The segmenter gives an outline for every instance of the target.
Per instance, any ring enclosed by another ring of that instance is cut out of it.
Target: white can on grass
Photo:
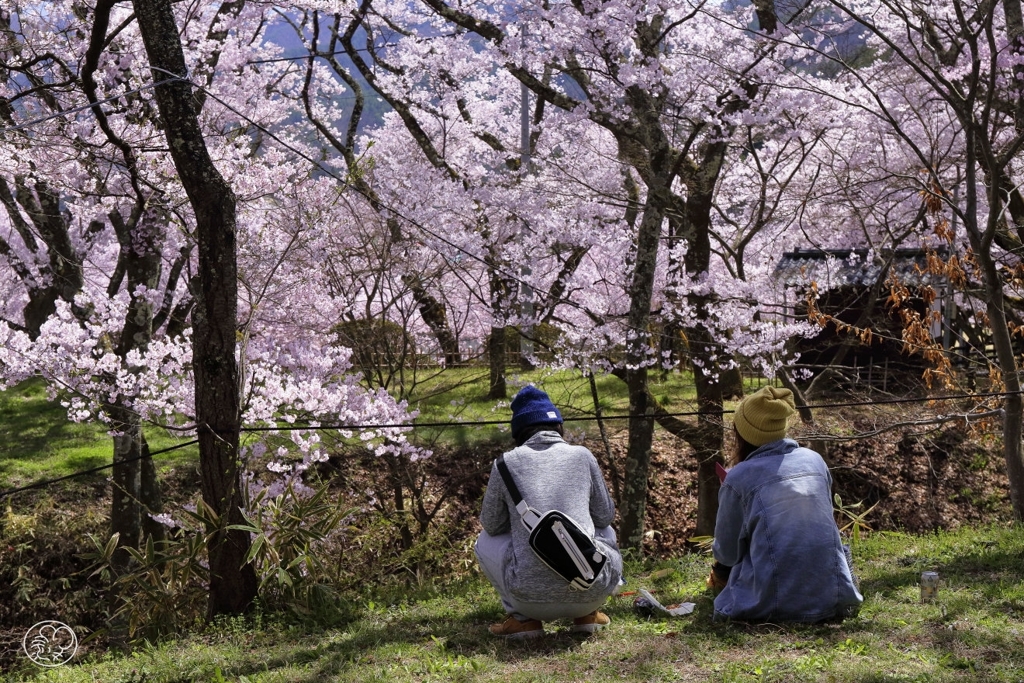
[[[934,601],[937,597],[939,581],[939,576],[937,572],[933,571],[925,571],[921,573],[920,584],[921,595],[920,599],[922,603]]]

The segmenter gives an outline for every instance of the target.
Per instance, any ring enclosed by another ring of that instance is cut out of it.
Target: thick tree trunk
[[[692,445],[698,460],[698,492],[697,535],[713,535],[717,517],[720,483],[714,466],[723,462],[723,394],[725,380],[721,365],[723,354],[710,328],[710,310],[715,302],[714,294],[691,293],[687,295],[688,305],[695,313],[695,319],[686,328],[696,392],[699,416]],[[700,166],[687,180],[689,194],[685,203],[683,225],[689,244],[684,261],[687,278],[696,279],[709,271],[711,260],[711,217],[714,193],[727,149],[726,143],[717,142],[704,148]]]
[[[719,348],[707,327],[699,324],[705,318],[710,302],[704,296],[689,296],[689,303],[698,314],[696,324],[687,328],[691,358],[700,361],[691,365],[696,391],[699,417],[690,441],[698,462],[698,499],[696,529],[697,535],[713,535],[718,511],[718,496],[720,485],[715,466],[724,462],[723,446],[724,442],[723,422],[717,418],[723,415],[723,385],[718,364],[709,360],[719,357]]]
[[[153,521],[150,515],[161,511],[160,491],[155,465],[148,456],[148,445],[145,439],[140,418],[134,411],[118,405],[107,410],[115,424],[122,425],[119,435],[114,437],[113,500],[111,521],[112,532],[120,533],[119,546],[139,547],[147,535],[159,542],[164,538],[164,527]],[[109,217],[120,245],[120,251],[116,270],[127,275],[127,290],[131,297],[115,351],[124,364],[132,351],[146,351],[152,338],[154,313],[153,305],[147,296],[136,296],[141,286],[151,293],[159,288],[161,256],[167,218],[164,212],[147,209],[140,200],[127,222],[119,212],[110,212]],[[108,295],[114,297],[120,288],[122,277],[114,276],[108,287]]]
[[[165,539],[164,527],[150,517],[162,510],[162,501],[155,465],[149,457],[149,448],[143,433],[141,422],[137,413],[122,406],[108,406],[105,411],[111,421],[115,434],[113,438],[114,462],[112,473],[113,486],[110,524],[111,534],[119,534],[118,547],[140,547],[147,536],[151,536],[156,543]],[[115,565],[123,566],[129,556],[125,553],[119,553],[114,556]]]
[[[418,277],[410,276],[405,276],[403,280],[410,290],[417,304],[421,317],[434,334],[439,344],[445,359],[445,364],[450,367],[458,365],[461,361],[461,355],[457,338],[453,332],[449,323],[445,306],[427,291]]]
[[[696,526],[696,535],[714,535],[718,506],[718,496],[720,484],[715,465],[723,463],[723,426],[715,417],[722,415],[723,400],[721,382],[707,373],[707,366],[692,365],[691,369],[695,380],[699,418],[691,443],[698,461],[698,500]],[[716,347],[705,328],[694,328],[690,333],[691,348],[694,358],[713,358]]]
[[[510,284],[502,275],[498,258],[493,249],[488,252],[486,259],[488,268],[492,321],[503,323],[500,326],[492,323],[491,331],[487,341],[488,346],[489,382],[488,399],[501,400],[507,398],[506,366],[509,341],[508,327],[504,325],[505,311],[501,310],[503,305],[509,300]]]
[[[622,494],[620,541],[623,547],[641,550],[645,531],[645,521],[649,470],[652,453],[654,419],[648,416],[649,405],[647,387],[648,379],[646,367],[628,371],[627,387],[629,396],[630,415],[628,426],[627,454]]]
[[[1013,349],[1006,311],[1007,300],[999,264],[993,259],[992,244],[1000,228],[999,209],[1002,205],[1000,188],[1005,169],[997,165],[990,149],[982,143],[986,137],[977,134],[972,110],[957,112],[966,132],[965,138],[968,142],[965,169],[965,203],[963,213],[965,231],[977,262],[984,290],[989,327],[999,369],[1006,394],[1004,401],[1003,446],[1012,510],[1018,523],[1024,522],[1024,456],[1022,452],[1022,421],[1024,417],[1019,370]],[[977,220],[979,205],[976,160],[986,170],[984,178],[987,188],[988,222],[983,232]],[[1020,40],[1020,3],[1014,0],[1012,11],[1016,18],[1008,16],[1011,40]]]
[[[237,316],[236,217],[234,194],[215,167],[206,148],[194,103],[191,84],[183,80],[163,84],[154,91],[174,163],[195,213],[198,250],[198,271],[191,284],[195,307],[193,311],[193,367],[195,375],[195,404],[198,432],[203,499],[220,518],[210,531],[209,554],[210,582],[208,616],[242,613],[250,608],[258,590],[254,566],[244,563],[250,542],[247,532],[225,529],[229,525],[243,523],[238,461],[240,418],[239,376],[235,356]],[[134,0],[133,4],[156,81],[179,75],[184,78],[187,71],[170,0]]]
[[[112,479],[111,533],[119,535],[118,546],[138,548],[141,537],[142,494],[141,471],[142,442],[140,421],[131,411],[119,406],[107,407],[106,413],[112,420],[111,426],[115,433],[113,440],[114,449]],[[114,556],[115,564],[124,565],[128,559],[127,553],[119,552]]]
[[[1011,332],[1007,324],[1006,303],[1002,280],[988,249],[978,258],[983,274],[987,293],[989,322],[993,331],[993,341],[1007,394],[1004,405],[1003,444],[1012,507],[1018,523],[1024,522],[1024,456],[1022,452],[1022,420],[1024,416],[1019,372],[1011,341]],[[1024,53],[1024,17],[1020,0],[1003,0],[1007,37],[1012,45],[1013,57],[1020,58]],[[1013,94],[1015,98],[1014,117],[1016,131],[1024,134],[1024,67],[1018,62],[1014,67],[1014,81]],[[988,177],[995,178],[994,185],[998,187],[1002,179],[1011,177],[1009,173],[993,174]],[[1020,202],[1019,187],[1015,187],[1009,198],[1012,210],[1014,201]],[[1014,216],[1019,240],[1024,231],[1018,219],[1020,214]],[[989,207],[1000,206],[990,197]],[[974,180],[970,173],[967,180]]]
[[[733,367],[727,370],[723,370],[720,374],[721,391],[723,398],[739,399],[743,397],[744,393],[743,377],[740,367]]]
[[[414,544],[414,537],[410,522],[413,517],[413,511],[409,509],[409,505],[405,495],[403,470],[404,466],[400,456],[387,455],[385,459],[389,473],[390,491],[394,508],[394,518],[399,530],[402,550],[411,550]]]
[[[644,523],[654,425],[653,406],[649,401],[647,364],[649,339],[648,330],[659,239],[664,215],[660,206],[650,198],[656,190],[648,188],[649,197],[639,229],[636,244],[636,260],[630,290],[630,302],[626,377],[629,399],[629,435],[622,495],[620,541],[624,547],[641,549],[645,532]]]
[[[151,514],[157,514],[163,511],[163,503],[161,491],[155,465],[149,454],[149,446],[144,434],[140,429],[141,452],[142,458],[140,462],[140,500],[142,507],[141,529],[143,538],[150,537],[158,544],[166,539],[166,530],[164,526],[152,518]]]
[[[507,343],[507,329],[504,325],[499,327],[492,327],[488,340],[489,388],[487,398],[494,400],[507,399],[506,365]]]
[[[1020,395],[1021,387],[1016,360],[1012,346],[1011,333],[1007,323],[1003,287],[996,265],[988,251],[975,254],[981,268],[986,294],[988,315],[997,361],[1006,393],[1004,401],[1003,448],[1008,478],[1010,498],[1014,515],[1018,522],[1024,521],[1024,458],[1022,454],[1022,420],[1024,416],[1024,404]]]

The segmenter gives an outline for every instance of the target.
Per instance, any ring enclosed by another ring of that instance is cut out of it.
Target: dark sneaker
[[[542,621],[534,620],[520,621],[510,614],[503,622],[492,624],[489,628],[490,633],[496,636],[513,639],[524,639],[540,637],[544,634]]]
[[[571,632],[595,633],[610,624],[610,618],[600,611],[595,611],[587,615],[574,619]]]

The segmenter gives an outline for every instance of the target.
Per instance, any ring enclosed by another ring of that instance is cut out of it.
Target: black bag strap
[[[540,519],[541,515],[534,510],[524,501],[520,492],[504,460],[504,454],[496,459],[495,463],[509,493],[512,498],[517,510],[522,518],[522,522],[527,529],[532,530],[536,525]]]
[[[495,462],[500,474],[516,506],[522,501],[522,497],[514,480],[504,460],[504,455],[500,455]]]

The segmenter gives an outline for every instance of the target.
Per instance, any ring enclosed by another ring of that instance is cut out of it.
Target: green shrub
[[[261,603],[272,609],[285,609],[300,615],[328,619],[337,612],[340,597],[336,588],[337,564],[331,556],[328,541],[355,510],[343,508],[332,496],[328,485],[324,483],[312,491],[290,478],[281,493],[271,496],[266,488],[258,491],[249,502],[245,525],[233,527],[247,531],[252,535],[252,544],[246,560],[256,565]]]
[[[29,512],[16,514],[9,505],[0,518],[0,624],[21,634],[38,621],[55,620],[74,625],[80,638],[102,627],[107,617],[104,603],[99,599],[86,573],[87,564],[80,556],[80,551],[86,551],[87,534],[99,532],[107,523],[105,518],[92,509],[70,511],[51,497],[45,496],[37,499]],[[0,670],[4,670],[18,654],[19,650],[0,649]]]
[[[206,590],[209,582],[206,522],[216,516],[200,499],[195,512],[185,510],[175,529],[162,541],[157,543],[149,536],[141,549],[117,547],[117,534],[105,539],[90,535],[94,549],[83,556],[91,562],[90,576],[101,579],[110,595],[114,596],[110,624],[117,638],[153,640],[163,635],[185,631],[202,622],[206,612]],[[114,556],[119,553],[128,553],[128,562]]]

